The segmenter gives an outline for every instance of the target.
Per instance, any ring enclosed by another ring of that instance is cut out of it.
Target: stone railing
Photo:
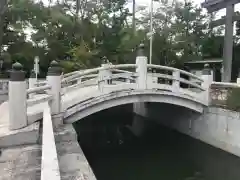
[[[25,127],[28,125],[28,120],[27,113],[28,107],[33,106],[37,104],[43,104],[47,102],[51,101],[50,106],[51,104],[51,114],[56,115],[60,113],[61,107],[61,99],[60,95],[61,89],[61,68],[57,62],[53,61],[50,66],[48,70],[48,74],[46,79],[40,83],[36,82],[36,78],[29,78],[29,89],[25,77],[25,72],[21,69],[24,69],[20,63],[15,63],[12,68],[13,69],[10,73],[10,78],[8,82],[9,88],[8,96],[9,100],[8,102],[9,108],[9,130],[13,130]]]
[[[0,79],[0,94],[7,93],[8,93],[8,89],[9,79]],[[46,79],[38,79],[35,85],[36,86],[41,86],[41,85],[46,83]],[[26,80],[27,86],[28,88],[29,86],[29,80]]]
[[[107,92],[115,90],[134,89],[152,89],[173,92],[178,94],[187,95],[204,104],[208,105],[208,98],[204,98],[207,94],[206,90],[209,85],[210,80],[206,82],[206,78],[212,75],[204,75],[201,77],[196,76],[188,72],[178,69],[170,67],[165,66],[155,65],[146,64],[146,59],[141,59],[138,64],[130,64],[124,67],[136,69],[136,72],[120,70],[117,70],[117,73],[113,74],[111,70],[111,66],[105,68],[103,72],[99,74],[98,84],[101,88],[99,89],[103,92]],[[148,72],[148,69],[151,69],[151,71],[154,69],[154,72]],[[118,65],[118,67],[123,67],[123,65]],[[120,83],[120,81],[124,82],[126,83]],[[185,75],[185,78],[181,77]],[[203,77],[205,77],[205,82],[203,78]]]
[[[230,83],[218,82],[214,82],[211,84],[210,93],[211,101],[211,105],[216,106],[225,107],[223,108],[228,108],[228,100],[230,96],[234,89],[240,89],[240,84],[236,83]]]
[[[157,65],[147,64],[147,56],[138,56],[136,59],[136,64],[125,64],[113,65],[109,63],[104,64],[100,67],[72,73],[69,76],[65,75],[65,78],[62,79],[62,94],[64,94],[78,88],[86,87],[88,85],[97,85],[98,89],[103,93],[107,93],[112,91],[116,91],[134,89],[152,89],[173,92],[184,96],[188,96],[201,103],[205,105],[209,105],[209,86],[212,81],[212,75],[208,66],[204,69],[205,73],[200,77],[197,76],[186,71],[170,67]]]
[[[75,72],[68,76],[64,76],[66,77],[62,79],[62,94],[64,94],[73,90],[77,88],[80,88],[89,86],[96,85],[101,89],[102,85],[106,83],[107,84],[111,84],[109,83],[114,81],[112,80],[119,80],[120,78],[125,79],[131,79],[130,75],[131,77],[132,72],[122,70],[120,69],[136,68],[136,64],[125,64],[115,65],[107,64],[103,64],[102,66],[97,68],[84,70],[84,71]]]

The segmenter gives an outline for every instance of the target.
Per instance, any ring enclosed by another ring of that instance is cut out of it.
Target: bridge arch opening
[[[79,134],[80,142],[87,143],[84,145],[89,147],[96,146],[102,143],[105,143],[104,146],[118,146],[123,143],[127,143],[132,140],[141,137],[155,129],[159,125],[165,127],[170,127],[176,125],[178,120],[182,120],[189,117],[194,115],[196,116],[201,115],[198,113],[183,107],[171,104],[161,103],[143,103],[146,109],[143,111],[134,111],[134,107],[135,105],[131,103],[113,107],[99,111],[88,116],[78,121],[76,120],[73,124],[76,130]],[[141,129],[141,134],[135,134],[135,129]],[[80,137],[89,136],[90,139]]]
[[[108,94],[104,96],[99,97],[90,99],[90,100],[83,103],[76,104],[71,107],[67,109],[64,119],[65,123],[72,123],[76,121],[86,117],[90,115],[110,108],[128,104],[141,103],[151,103],[170,104],[175,106],[179,106],[195,112],[202,113],[204,108],[204,106],[202,103],[198,102],[190,97],[184,96],[176,96],[175,94],[167,92],[152,92],[145,91],[147,92],[129,91],[124,91],[122,92],[117,92]]]

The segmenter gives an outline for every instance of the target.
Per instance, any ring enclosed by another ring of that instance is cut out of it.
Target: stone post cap
[[[102,64],[107,64],[108,62],[108,60],[106,56],[103,56],[102,59]]]
[[[10,81],[24,81],[25,79],[25,71],[24,73],[23,68],[22,64],[21,64],[18,62],[14,63],[12,66],[12,70],[10,72]]]
[[[144,56],[144,50],[145,46],[142,42],[138,47],[137,56]]]
[[[57,61],[53,60],[50,64],[50,67],[48,69],[48,74],[46,75],[51,76],[60,76],[62,73],[62,69]]]
[[[211,70],[209,64],[205,64],[204,67],[203,71],[202,72],[203,75],[211,75]]]
[[[18,63],[20,62],[15,62],[12,66],[12,70],[17,71],[21,71],[23,68],[22,64]]]

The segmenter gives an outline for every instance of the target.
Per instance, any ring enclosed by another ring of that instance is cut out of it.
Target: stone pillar
[[[237,80],[237,84],[240,84],[240,68],[239,70]]]
[[[173,76],[172,87],[173,92],[179,92],[180,84],[180,71],[173,71],[172,76]]]
[[[144,45],[142,44],[140,44],[137,55],[136,60],[136,64],[137,66],[136,71],[138,76],[136,81],[138,89],[147,89],[147,81],[148,77],[147,68],[147,58],[144,54]],[[140,136],[144,133],[145,129],[145,125],[143,117],[146,117],[147,113],[146,103],[142,102],[138,102],[133,104],[133,113],[137,114],[136,115],[134,118],[131,126],[130,129],[133,133],[136,136]],[[150,87],[152,83],[152,79],[148,80],[151,82]],[[151,73],[150,75],[151,77],[148,78],[152,78]]]
[[[137,79],[137,87],[140,89],[146,89],[147,87],[147,58],[144,54],[144,44],[140,44],[136,59],[136,64],[137,66],[136,71],[138,76]]]
[[[12,71],[10,72],[9,91],[9,129],[12,130],[19,129],[24,127],[27,126],[27,86],[25,78],[25,73],[21,64],[17,62],[12,66]]]
[[[52,86],[51,87],[50,93],[53,97],[53,100],[51,102],[51,111],[52,115],[56,115],[60,113],[61,111],[61,76],[62,70],[57,61],[52,61],[48,70],[47,79],[48,85]]]
[[[35,72],[32,70],[29,80],[29,88],[28,86],[29,89],[32,88],[36,87],[37,81]],[[29,93],[29,98],[31,98],[36,94],[34,93],[30,94]]]
[[[211,68],[210,70],[209,64],[205,64],[204,67],[203,71],[202,72],[202,76],[203,82],[202,86],[205,90],[203,94],[203,100],[208,104],[209,104],[211,99],[210,95],[211,85],[213,81],[213,74],[211,72]]]

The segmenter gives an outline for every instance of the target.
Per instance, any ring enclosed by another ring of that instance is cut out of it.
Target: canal
[[[145,132],[143,136],[137,138],[128,130],[127,126],[131,124],[134,114],[130,113],[129,107],[121,107],[111,109],[95,114],[75,123],[74,126],[78,134],[80,144],[98,180],[186,180],[240,180],[240,158],[215,148],[199,141],[166,128],[151,121],[149,130]],[[150,121],[148,118],[146,121]]]

